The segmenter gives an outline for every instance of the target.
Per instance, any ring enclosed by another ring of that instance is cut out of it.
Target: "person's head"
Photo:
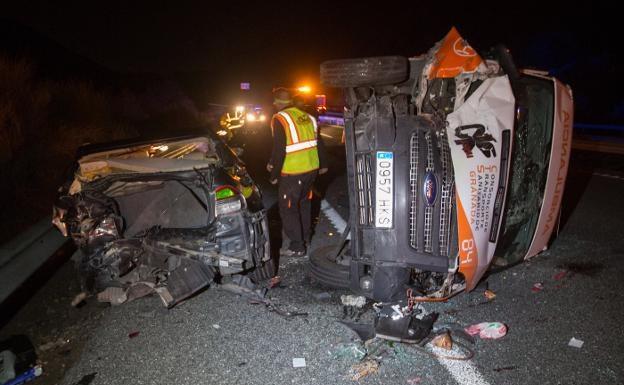
[[[291,93],[287,89],[283,88],[277,88],[273,93],[273,97],[274,99],[273,104],[277,110],[281,110],[292,105],[293,103],[293,99]]]

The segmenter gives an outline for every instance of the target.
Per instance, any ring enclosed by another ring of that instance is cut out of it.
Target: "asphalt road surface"
[[[104,307],[90,300],[80,309],[68,305],[76,289],[70,264],[63,266],[0,333],[0,337],[22,332],[30,336],[39,348],[45,370],[53,367],[52,373],[39,378],[34,384],[291,384],[350,384],[357,359],[350,354],[357,345],[355,335],[338,322],[345,317],[339,296],[348,293],[315,286],[307,276],[305,259],[280,260],[281,287],[271,289],[268,297],[285,309],[308,314],[286,318],[261,304],[251,304],[244,298],[212,288],[167,311],[154,296],[115,307]],[[564,201],[563,225],[551,248],[532,260],[491,276],[471,293],[461,294],[446,303],[425,305],[425,310],[440,312],[438,323],[464,326],[486,321],[500,321],[508,326],[507,336],[496,340],[476,340],[471,361],[449,360],[438,356],[448,353],[430,348],[424,351],[402,344],[384,344],[379,348],[380,364],[376,371],[360,379],[363,384],[624,384],[624,342],[621,333],[624,316],[624,285],[621,280],[624,272],[624,159],[614,156],[607,163],[600,154],[575,153]],[[330,172],[318,180],[316,207],[318,218],[312,247],[337,244],[339,229],[320,208],[322,198],[343,218],[347,218],[346,178],[339,129],[330,126],[322,131],[329,136]],[[268,184],[265,166],[271,145],[267,135],[243,139],[245,161],[265,192],[265,203],[274,205],[276,188]],[[279,220],[275,207],[271,209],[272,229],[279,231]],[[372,320],[372,309],[361,314],[361,323]],[[305,358],[305,367],[292,367],[294,358]],[[486,287],[497,295],[490,301],[483,296]],[[568,346],[572,338],[583,341],[581,348]],[[42,352],[42,344],[62,341]],[[467,352],[457,347],[448,355]],[[542,289],[533,289],[538,282]]]

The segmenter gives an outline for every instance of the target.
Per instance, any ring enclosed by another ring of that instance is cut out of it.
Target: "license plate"
[[[375,227],[380,228],[391,228],[393,225],[393,152],[378,151],[376,154],[375,202]]]

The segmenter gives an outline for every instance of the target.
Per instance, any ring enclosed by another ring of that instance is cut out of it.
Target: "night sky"
[[[407,2],[379,1],[370,6],[363,2],[333,3],[309,1],[299,2],[234,2],[182,1],[157,3],[152,1],[48,2],[23,4],[16,2],[3,8],[2,17],[17,21],[58,42],[69,49],[113,70],[123,72],[150,72],[192,80],[197,86],[221,90],[237,87],[239,81],[251,81],[253,89],[267,89],[275,85],[291,85],[305,81],[317,83],[319,63],[327,59],[398,54],[408,56],[423,53],[444,36],[453,25],[479,51],[501,42],[507,44],[519,65],[549,69],[568,82],[588,82],[587,75],[597,75],[596,85],[582,84],[577,86],[597,92],[606,87],[611,98],[617,98],[616,85],[605,85],[603,76],[615,75],[621,61],[620,45],[616,40],[621,34],[616,6],[586,2],[578,7],[570,2],[544,7],[545,1],[532,6],[525,2],[464,2],[452,8],[449,2],[421,1]],[[193,95],[199,103],[214,101],[216,92]]]

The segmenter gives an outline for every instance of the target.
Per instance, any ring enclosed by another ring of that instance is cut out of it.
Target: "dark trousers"
[[[305,242],[310,240],[311,234],[311,204],[312,194],[311,189],[318,172],[314,171],[312,172],[289,176],[281,176],[279,181],[278,198],[280,215],[282,222],[282,227],[285,233],[290,240],[290,244],[289,249],[293,251],[305,251]]]

